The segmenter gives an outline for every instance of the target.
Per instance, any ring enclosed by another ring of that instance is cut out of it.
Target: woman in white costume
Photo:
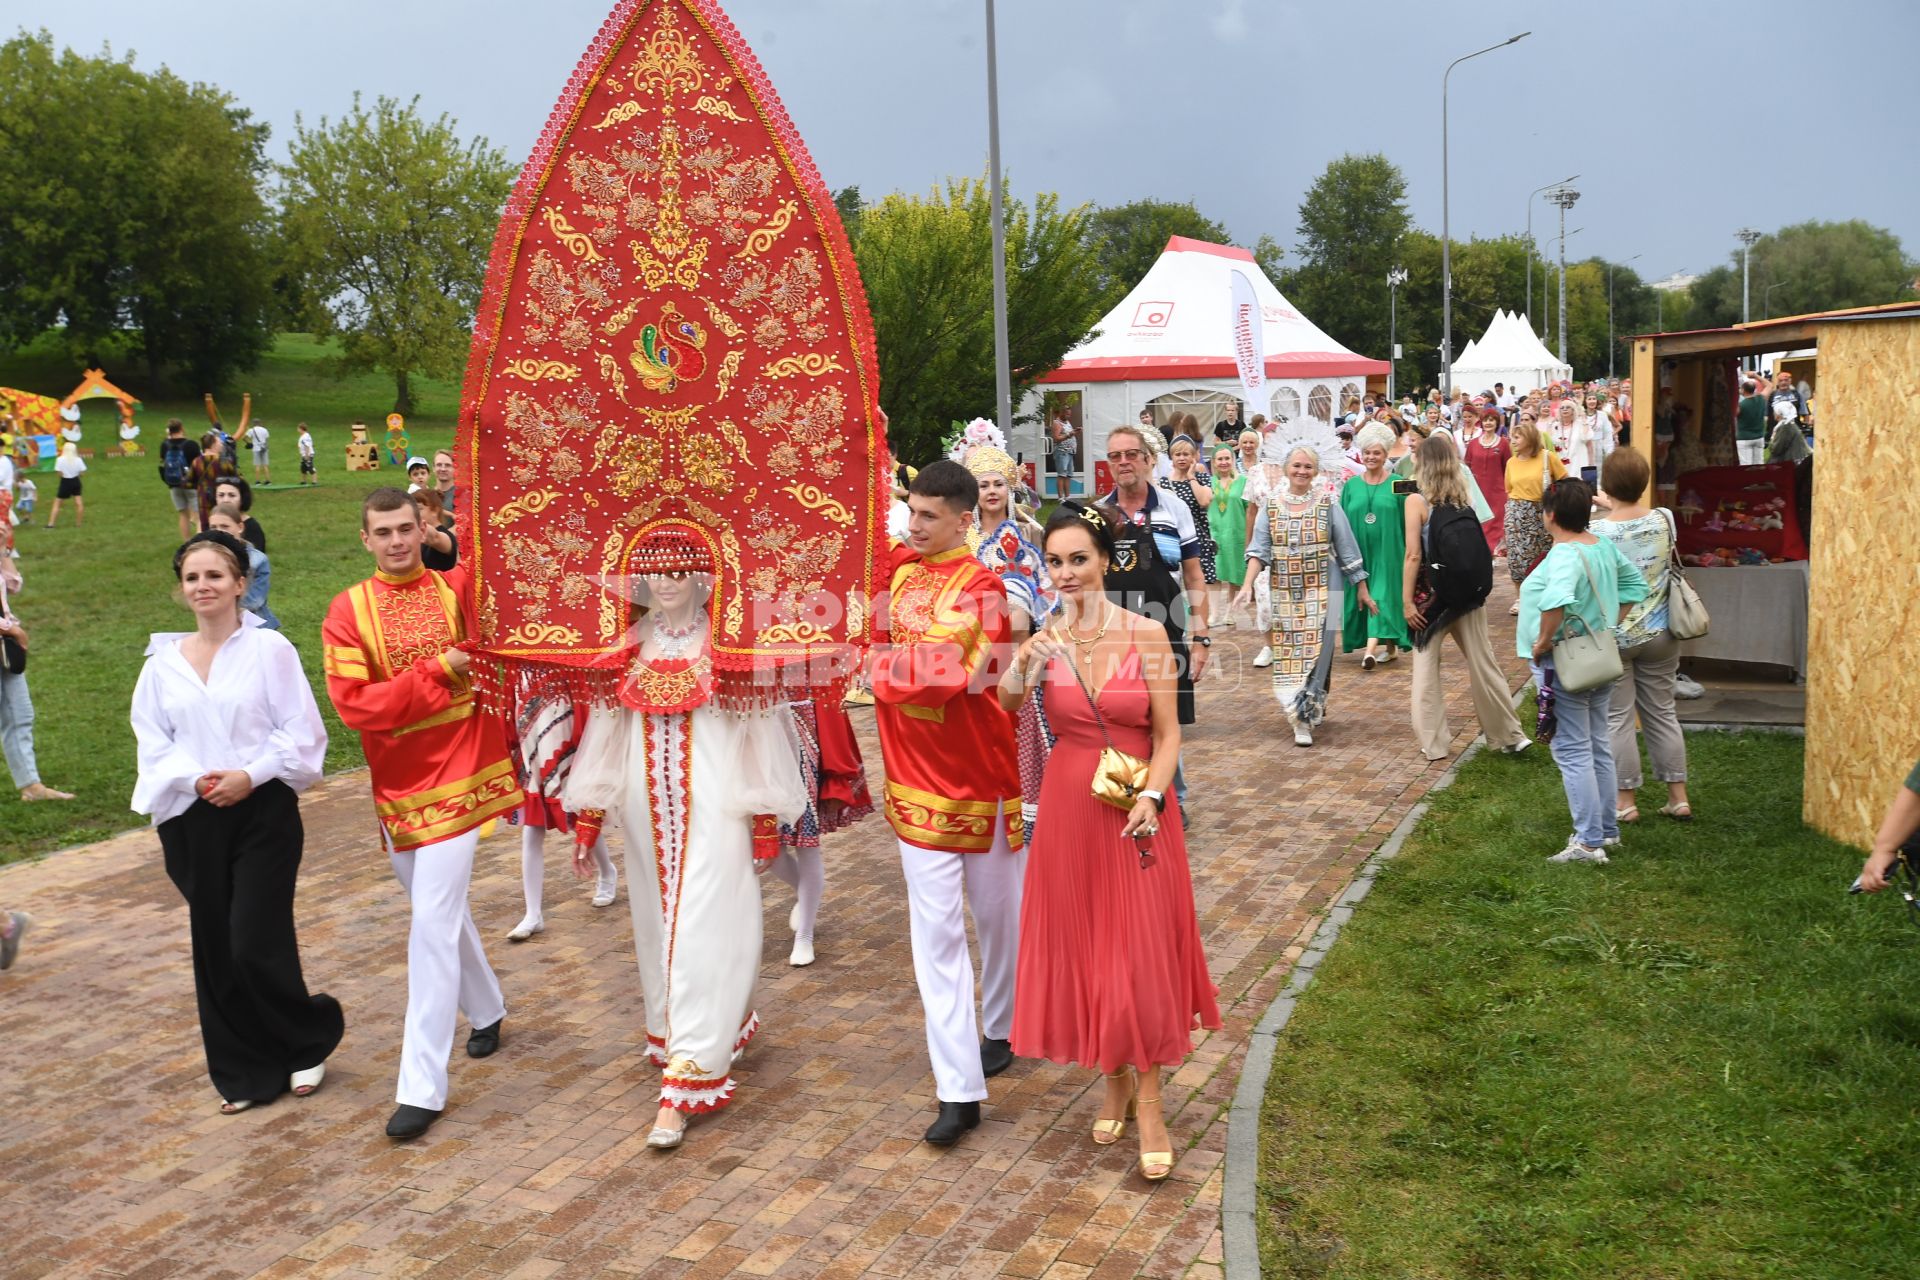
[[[711,589],[712,557],[695,537],[665,529],[649,534],[630,559],[649,603],[614,705],[593,708],[564,795],[568,809],[616,812],[625,831],[629,900],[645,1006],[649,1057],[664,1070],[659,1111],[647,1145],[664,1150],[680,1146],[690,1117],[727,1106],[736,1088],[729,1069],[758,1027],[753,998],[762,952],[760,874],[779,853],[779,823],[797,821],[808,802],[790,710],[734,713],[715,707],[706,602]],[[575,854],[583,874],[587,853]]]

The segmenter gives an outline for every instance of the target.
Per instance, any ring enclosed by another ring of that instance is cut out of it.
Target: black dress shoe
[[[1013,1063],[1014,1059],[1009,1040],[986,1038],[981,1043],[981,1060],[984,1075],[989,1078],[997,1076],[1007,1070]]]
[[[924,1139],[927,1143],[938,1146],[950,1146],[957,1142],[964,1132],[976,1128],[980,1122],[980,1105],[978,1101],[962,1102],[940,1101],[938,1118],[926,1131]]]
[[[504,1018],[486,1027],[473,1028],[466,1045],[466,1052],[470,1058],[485,1058],[496,1052],[500,1046],[501,1030]]]
[[[385,1132],[389,1137],[401,1140],[415,1138],[425,1133],[442,1114],[441,1110],[425,1108],[408,1104],[400,1104],[388,1122]]]

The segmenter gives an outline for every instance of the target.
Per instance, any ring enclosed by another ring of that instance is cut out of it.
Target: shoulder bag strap
[[[1077,661],[1070,653],[1069,665],[1083,693],[1107,749],[1117,750],[1110,736],[1093,694],[1078,669]]]
[[[1575,552],[1581,562],[1583,572],[1593,594],[1596,607],[1601,603],[1598,596],[1597,584],[1584,550]],[[1611,627],[1593,628],[1582,615],[1575,612],[1571,615],[1580,621],[1587,634],[1597,634],[1599,630],[1609,630]],[[1556,634],[1556,641],[1567,625],[1563,619],[1562,627]],[[1605,613],[1603,609],[1601,617],[1604,623]],[[1577,547],[1584,544],[1571,543]]]

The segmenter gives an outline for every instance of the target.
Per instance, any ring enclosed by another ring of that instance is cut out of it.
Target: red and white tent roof
[[[1246,249],[1175,236],[1145,277],[1097,326],[1096,335],[1073,350],[1060,367],[1040,380],[1046,384],[1235,376],[1230,271],[1239,266],[1250,278],[1261,306],[1268,378],[1286,379],[1387,373],[1389,362],[1363,357],[1341,346],[1293,307],[1266,276]]]

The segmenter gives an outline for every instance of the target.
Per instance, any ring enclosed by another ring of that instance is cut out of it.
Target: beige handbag
[[[1667,518],[1673,538],[1670,554],[1668,614],[1670,634],[1682,642],[1709,635],[1710,616],[1701,599],[1684,574],[1677,543],[1677,529],[1670,509],[1661,508]]]
[[[1577,614],[1571,614],[1556,637],[1552,649],[1556,687],[1572,693],[1579,693],[1598,688],[1620,678],[1624,671],[1615,631],[1610,625],[1595,633]],[[1599,601],[1598,591],[1584,552],[1577,552],[1597,605]],[[1577,622],[1582,630],[1576,634],[1567,634],[1566,627]]]

